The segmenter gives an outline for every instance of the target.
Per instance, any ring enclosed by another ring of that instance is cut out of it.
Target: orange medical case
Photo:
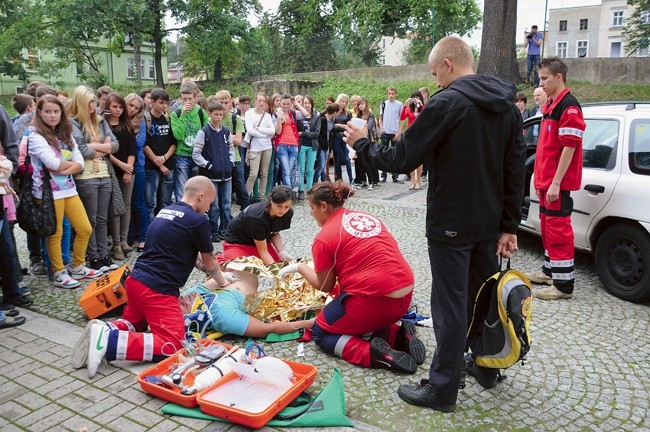
[[[123,284],[130,273],[129,265],[125,265],[93,281],[89,284],[79,300],[81,306],[89,318],[94,319],[119,306],[127,302],[127,296],[125,288]]]
[[[274,390],[263,384],[258,384],[242,379],[236,372],[232,371],[211,386],[199,392],[196,400],[202,412],[216,417],[256,429],[262,427],[300,395],[306,389],[312,385],[317,374],[317,368],[312,365],[285,360],[282,360],[290,366],[294,374],[295,380],[292,386],[284,391]],[[255,399],[263,397],[266,392],[270,393],[265,402],[256,408],[249,408],[250,405],[254,405]]]
[[[167,401],[189,408],[194,408],[197,404],[196,399],[198,394],[187,395],[183,395],[178,387],[170,387],[154,384],[147,381],[145,377],[152,376],[162,376],[170,373],[173,366],[179,362],[179,354],[187,356],[186,350],[182,349],[180,351],[138,374],[137,379],[143,391]],[[197,342],[200,346],[205,347],[215,344],[223,345],[228,352],[232,346],[216,341],[204,339]],[[183,384],[189,387],[194,384],[195,374],[189,373],[185,378]]]

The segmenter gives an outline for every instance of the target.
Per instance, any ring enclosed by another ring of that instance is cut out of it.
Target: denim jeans
[[[540,62],[540,55],[531,54],[527,56],[527,79],[530,84],[532,78],[535,87],[539,86],[538,69]],[[535,76],[531,76],[532,73]]]
[[[16,248],[11,236],[11,228],[5,214],[3,209],[0,215],[0,276],[2,279],[3,303],[10,304],[20,296],[17,278],[16,258],[17,254]]]
[[[83,204],[92,228],[92,233],[87,247],[86,254],[89,261],[96,259],[102,259],[108,256],[107,242],[108,228],[108,215],[111,198],[112,188],[111,176],[102,178],[83,180],[77,180],[76,183],[79,196]]]
[[[277,150],[277,156],[280,161],[282,172],[282,184],[291,188],[292,187],[291,176],[291,172],[294,165],[296,161],[298,154],[298,145],[289,145],[279,144]]]
[[[174,191],[174,174],[171,170],[165,177],[159,169],[154,170],[146,170],[145,174],[146,178],[145,191],[145,200],[150,224],[154,217],[154,212],[158,203],[158,194],[159,186],[162,190],[161,201],[162,207],[169,206],[172,202],[172,195]]]
[[[219,235],[224,238],[227,227],[232,220],[231,208],[232,180],[221,181],[211,180],[217,191],[215,199],[210,206],[208,214],[212,236]]]
[[[345,163],[348,176],[348,181],[351,185],[353,181],[351,162],[349,156],[349,152],[347,148],[346,144],[343,140],[343,134],[338,133],[334,136],[333,143],[335,174],[336,178],[342,180],[342,174],[341,163]]]
[[[326,181],[328,177],[328,164],[329,150],[318,150],[317,161],[313,179],[313,183],[317,183],[319,181]]]
[[[243,160],[238,162],[235,162],[232,171],[232,187],[237,197],[237,203],[241,208],[241,210],[245,209],[250,203],[250,197],[246,189],[246,184],[244,174],[244,164]]]
[[[249,176],[250,172],[250,166],[245,163],[246,159],[246,156],[249,149],[245,147],[239,147],[239,148],[241,160],[242,162],[244,174],[244,181],[246,182]]]
[[[130,227],[130,232],[132,228],[137,231],[137,239],[139,243],[144,243],[149,224],[149,216],[145,200],[145,196],[146,176],[144,166],[140,166],[136,165],[134,171],[134,183],[132,195],[132,208],[133,222]]]
[[[193,157],[180,156],[176,155],[175,158],[175,165],[174,174],[175,188],[174,190],[175,198],[174,202],[179,202],[183,195],[183,190],[186,182],[190,178],[198,175],[198,168],[192,158]]]
[[[313,184],[315,160],[318,152],[311,147],[307,146],[302,146],[299,152],[298,159],[298,163],[300,171],[300,180],[299,191],[309,191]]]
[[[63,264],[67,265],[72,263],[72,259],[70,253],[71,249],[72,235],[72,227],[70,222],[64,215],[62,226],[62,236],[61,243]],[[47,250],[47,238],[42,238],[42,248],[44,260],[44,264],[47,268],[51,268],[51,262]]]

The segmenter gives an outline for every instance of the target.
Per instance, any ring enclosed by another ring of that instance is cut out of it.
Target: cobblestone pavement
[[[427,363],[412,377],[383,370],[364,370],[323,354],[313,343],[305,344],[305,357],[298,358],[294,341],[266,346],[272,355],[315,364],[319,372],[313,388],[318,391],[328,380],[334,367],[340,369],[345,380],[348,415],[354,420],[357,430],[389,430],[412,431],[445,430],[500,431],[513,430],[546,431],[629,431],[650,430],[650,310],[649,306],[624,302],[607,294],[596,276],[592,256],[578,253],[576,297],[569,301],[549,302],[535,301],[533,309],[533,345],[525,366],[517,365],[507,371],[508,378],[491,390],[484,390],[469,376],[467,388],[460,391],[458,409],[451,415],[407,405],[398,398],[396,389],[400,383],[412,383],[427,376]],[[87,320],[77,301],[84,288],[68,291],[51,288],[46,278],[26,277],[36,302],[23,312],[30,320],[19,328],[0,330],[0,431],[110,430],[123,431],[247,430],[237,426],[161,415],[159,409],[165,402],[142,393],[133,375],[146,366],[140,365],[102,365],[97,376],[89,381],[85,369],[74,371],[68,364],[70,349]],[[361,189],[349,202],[349,207],[371,212],[380,218],[394,235],[415,272],[416,288],[413,302],[420,313],[428,315],[429,305],[430,275],[424,235],[425,191],[408,191],[406,185],[388,183],[371,191]],[[308,255],[312,238],[318,230],[306,204],[296,204],[292,229],[283,234],[288,250],[297,256]],[[539,239],[521,233],[519,251],[512,265],[524,271],[536,270],[543,258]],[[429,349],[428,361],[436,345],[432,329],[419,326],[419,333]],[[27,262],[24,233],[16,231],[22,263]],[[243,339],[226,339],[227,342],[243,344]],[[195,272],[191,281],[199,281],[200,275]]]

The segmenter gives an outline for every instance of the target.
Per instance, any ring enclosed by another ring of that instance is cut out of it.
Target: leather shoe
[[[467,374],[474,377],[480,385],[486,389],[490,389],[495,387],[496,385],[498,369],[493,369],[485,368],[477,366],[473,360],[466,360],[466,368]]]
[[[421,380],[419,385],[409,385],[403,384],[399,386],[398,393],[399,397],[406,402],[412,405],[428,407],[438,411],[449,413],[454,411],[456,407],[455,403],[450,404],[443,401],[435,394],[433,388],[427,379]]]
[[[5,322],[1,324],[0,325],[0,329],[5,328],[13,327],[21,325],[26,321],[26,318],[22,316],[15,317],[11,317],[7,316]]]

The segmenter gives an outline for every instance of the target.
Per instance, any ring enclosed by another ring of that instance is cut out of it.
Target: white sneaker
[[[76,280],[70,277],[66,269],[54,272],[53,285],[56,287],[67,289],[73,289],[79,287],[80,283]]]
[[[100,270],[96,270],[89,268],[82,264],[82,265],[72,268],[70,272],[70,276],[76,280],[93,279],[102,276],[103,272]]]
[[[94,319],[87,324],[80,337],[76,343],[72,350],[70,361],[72,367],[76,369],[81,368],[86,365],[88,357],[89,349],[90,333],[91,325],[96,324],[105,325],[105,323],[99,320]]]
[[[107,350],[107,346],[109,329],[104,323],[98,324],[90,322],[89,324],[90,328],[87,364],[89,378],[93,378],[101,362],[104,358]]]

